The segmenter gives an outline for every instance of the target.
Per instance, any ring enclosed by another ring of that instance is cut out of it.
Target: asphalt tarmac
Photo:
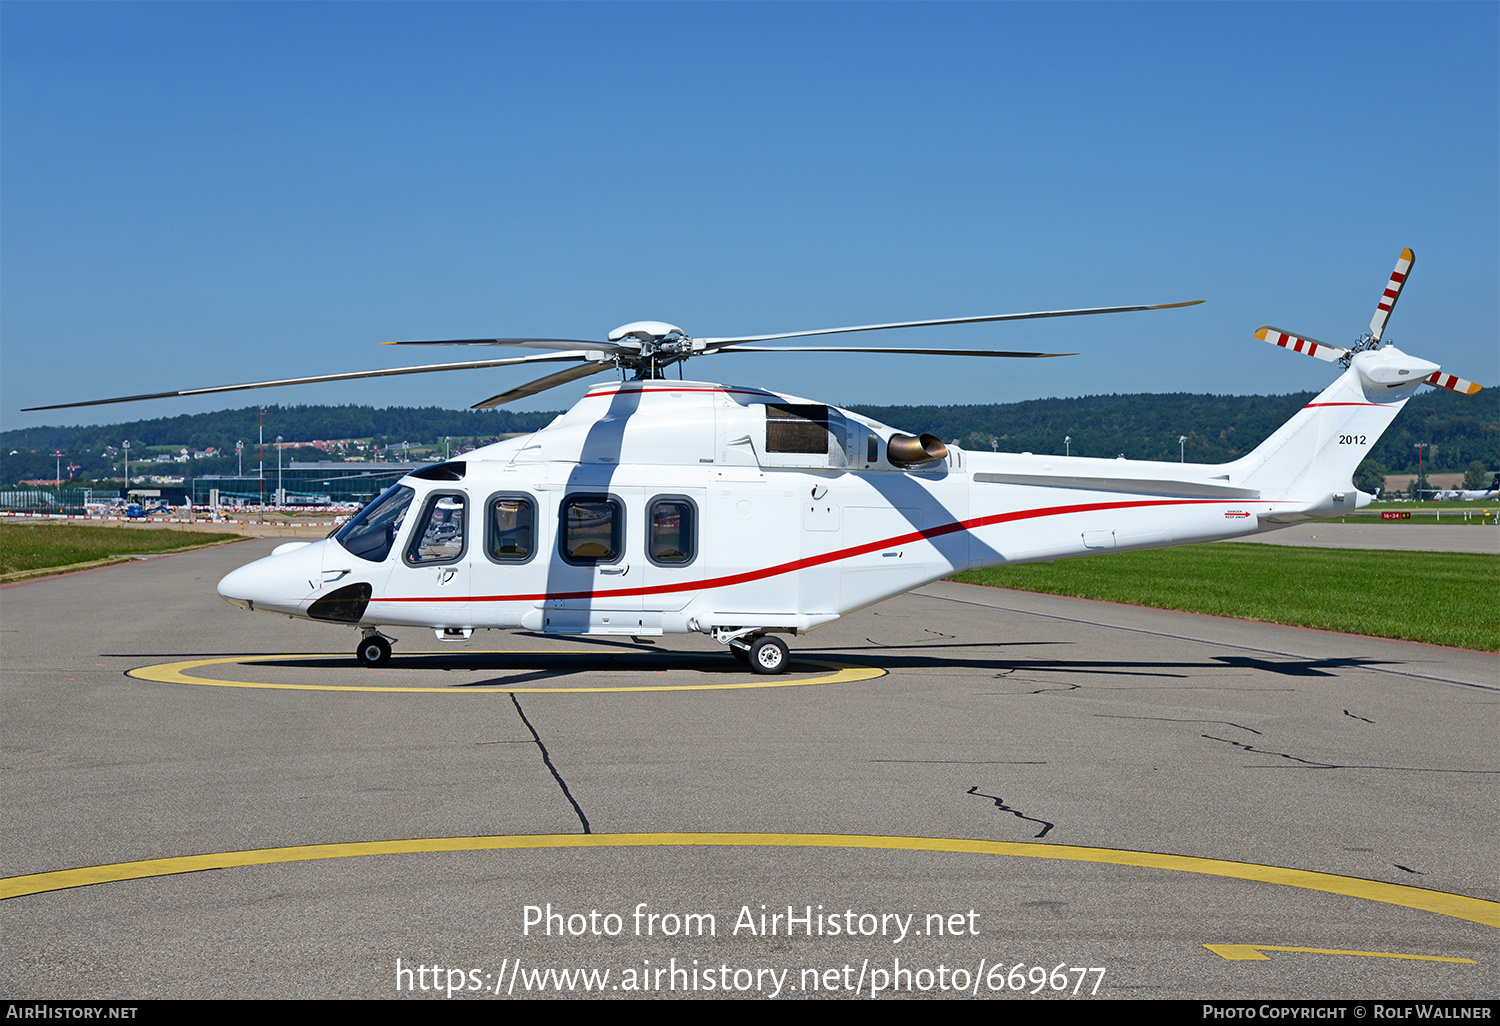
[[[356,630],[238,611],[213,593],[218,578],[278,543],[263,539],[1,588],[6,843],[0,853],[0,970],[8,998],[576,996],[933,997],[1320,999],[1492,999],[1500,988],[1500,880],[1496,851],[1500,660],[1488,654],[941,582],[792,640],[793,668],[785,677],[754,677],[708,639],[668,637],[653,645],[495,633],[448,645],[417,629],[397,630],[396,658],[381,672],[355,665]]]
[[[1233,541],[1289,546],[1396,551],[1433,551],[1500,554],[1500,526],[1471,524],[1467,525],[1455,517],[1453,523],[1441,523],[1321,522],[1297,525]]]

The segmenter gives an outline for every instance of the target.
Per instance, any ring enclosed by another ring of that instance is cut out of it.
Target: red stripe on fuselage
[[[1172,499],[1078,504],[988,515],[912,532],[759,569],[705,580],[627,589],[482,596],[372,597],[371,602],[433,603],[442,602],[532,602],[548,600],[621,598],[717,589],[772,577],[834,562],[875,551],[1002,523],[1081,512],[1161,506],[1216,504],[1232,504],[1224,499]],[[1233,500],[1234,506],[1273,500]]]

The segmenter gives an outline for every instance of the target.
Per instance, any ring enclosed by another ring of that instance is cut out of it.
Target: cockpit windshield
[[[372,502],[333,537],[354,556],[373,562],[383,562],[390,552],[415,494],[413,488],[395,484]]]

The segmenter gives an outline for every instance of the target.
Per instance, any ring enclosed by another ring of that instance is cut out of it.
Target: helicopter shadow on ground
[[[923,645],[881,647],[879,654],[834,648],[801,651],[790,660],[790,674],[814,673],[828,669],[829,664],[919,673],[949,670],[1003,676],[1034,674],[1075,674],[1177,679],[1184,680],[1228,668],[1252,670],[1284,677],[1334,678],[1343,670],[1390,665],[1390,661],[1358,658],[1273,660],[1239,656],[1220,656],[1190,661],[1067,659],[1025,659],[985,656],[973,651],[953,652],[953,648],[976,649],[997,647],[980,643],[969,645],[944,645],[945,653],[922,652]],[[691,674],[717,678],[754,676],[746,666],[726,654],[621,648],[616,651],[586,652],[475,652],[395,654],[386,671],[486,674],[482,679],[444,682],[439,686],[459,688],[515,685],[591,676],[590,686],[610,687],[613,682],[597,679],[620,674]],[[235,658],[238,665],[271,669],[368,672],[347,656],[315,655],[299,658],[266,658],[263,652]],[[219,653],[205,657],[232,658]],[[170,658],[185,658],[176,652]]]
[[[958,649],[978,649],[1033,645],[1057,645],[1050,641],[957,643],[935,641],[904,645],[879,644],[878,658],[860,650],[850,651],[839,647],[800,650],[803,655],[817,654],[832,659],[879,666],[889,671],[903,670],[914,671],[956,668],[1009,673],[1020,672],[1050,672],[1186,678],[1202,671],[1221,671],[1226,668],[1246,669],[1293,677],[1337,677],[1340,670],[1392,665],[1392,661],[1357,657],[1276,660],[1246,656],[1218,656],[1191,661],[987,658],[976,653],[938,654],[933,649],[948,653]]]
[[[706,653],[628,650],[593,652],[508,652],[396,653],[380,673],[384,679],[370,679],[371,671],[358,665],[351,657],[336,655],[311,655],[299,658],[259,658],[252,654],[236,661],[237,666],[273,670],[346,671],[373,687],[399,685],[389,674],[418,674],[431,678],[453,674],[462,678],[419,681],[435,688],[455,689],[516,686],[551,683],[602,688],[641,686],[639,674],[690,674],[698,677],[746,679],[754,676],[748,667],[724,653]],[[822,672],[827,665],[793,666],[793,672]],[[620,680],[620,675],[631,675],[631,681]],[[681,685],[676,679],[663,685]],[[416,683],[408,676],[402,683]]]
[[[868,646],[801,647],[793,652],[788,672],[796,674],[823,672],[831,665],[878,668],[890,672],[966,671],[1001,676],[1037,673],[1078,674],[1186,679],[1208,672],[1241,669],[1288,677],[1329,678],[1351,669],[1394,666],[1394,661],[1359,657],[1311,659],[1275,659],[1246,655],[1218,655],[1199,660],[1178,661],[1107,659],[1019,658],[1007,654],[1012,649],[1073,644],[1057,640],[958,642],[945,638],[906,644],[891,644],[867,639]],[[684,651],[655,647],[655,642],[569,635],[566,640],[587,649],[515,651],[395,652],[386,671],[499,674],[507,676],[441,683],[446,687],[512,686],[532,682],[558,681],[585,676],[653,673],[698,674],[710,677],[755,677],[748,667],[723,651]],[[223,660],[254,667],[371,673],[348,655],[312,654],[290,658],[267,652],[218,653],[100,653],[101,658],[184,660],[201,658]],[[555,642],[556,636],[518,631],[519,636]],[[612,681],[591,680],[590,686],[612,687]]]

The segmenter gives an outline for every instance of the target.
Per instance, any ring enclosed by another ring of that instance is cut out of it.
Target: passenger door
[[[468,497],[462,492],[434,491],[422,499],[410,532],[404,541],[386,586],[387,599],[382,608],[392,610],[391,623],[404,622],[437,627],[468,627],[471,568],[469,556],[470,513]]]
[[[705,561],[702,557],[702,510],[705,506],[706,488],[699,487],[665,490],[645,497],[640,535],[643,543],[642,575],[639,583],[646,591],[641,600],[641,608],[653,611],[678,611],[688,605],[698,593],[697,585],[704,579]]]
[[[639,634],[644,626],[637,615],[640,609],[640,544],[631,545],[630,524],[640,516],[641,489],[611,488],[607,490],[574,490],[562,496],[556,520],[558,533],[549,579],[544,630],[548,633]]]

